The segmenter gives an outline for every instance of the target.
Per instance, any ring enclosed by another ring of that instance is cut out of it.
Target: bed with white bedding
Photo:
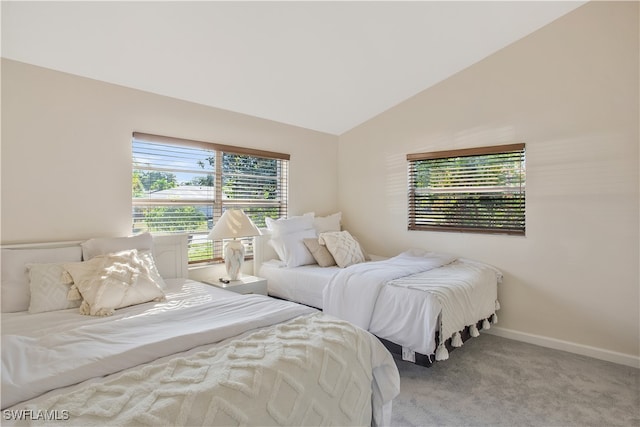
[[[326,313],[347,320],[381,338],[389,348],[402,355],[405,359],[428,365],[434,360],[446,360],[451,349],[462,346],[464,340],[478,335],[480,330],[490,328],[490,324],[497,322],[497,287],[502,278],[501,272],[490,265],[441,253],[413,250],[388,259],[355,263],[342,268],[338,266],[320,266],[317,262],[293,266],[290,260],[303,259],[300,255],[291,257],[290,253],[305,248],[292,244],[297,234],[304,234],[295,230],[286,235],[285,248],[289,251],[274,251],[272,230],[264,230],[263,235],[256,239],[254,268],[258,275],[267,279],[269,295],[298,302],[322,309]],[[318,237],[323,233],[316,229]],[[296,227],[302,221],[296,220]]]
[[[34,285],[34,265],[76,262],[78,243],[65,244],[62,253],[58,246],[3,248],[2,295],[2,407],[5,425],[49,425],[53,420],[73,425],[316,425],[332,423],[338,425],[386,424],[390,421],[392,399],[399,393],[399,376],[391,355],[372,335],[348,323],[305,306],[259,295],[242,295],[186,279],[186,241],[179,237],[156,239],[152,249],[156,254],[158,273],[163,277],[162,298],[115,309],[110,316],[81,315],[78,307],[56,309],[50,305],[59,297],[51,293],[46,307],[35,303],[40,291]],[[17,261],[29,266],[30,305],[24,310],[25,297],[18,298],[20,289],[10,271]]]

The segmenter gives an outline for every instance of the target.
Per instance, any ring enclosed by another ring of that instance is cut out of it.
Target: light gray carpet
[[[394,400],[392,426],[640,426],[640,370],[587,357],[541,347],[486,334],[466,342],[462,348],[450,353],[450,359],[426,368],[396,359],[401,375],[401,395]]]

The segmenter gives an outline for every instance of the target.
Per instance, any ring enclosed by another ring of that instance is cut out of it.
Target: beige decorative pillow
[[[324,245],[320,245],[317,238],[307,238],[302,240],[304,244],[309,250],[319,266],[324,267],[335,266],[336,262],[331,254]]]
[[[351,235],[348,231],[342,231],[340,232],[331,232],[321,233],[318,240],[321,245],[325,245],[327,249],[333,257],[337,265],[342,268],[365,261],[365,258],[359,244]]]
[[[64,267],[73,279],[75,285],[84,300],[80,307],[80,314],[99,316],[113,315],[115,309],[152,301],[161,301],[165,299],[164,293],[159,285],[153,281],[149,270],[143,261],[138,255],[138,251],[134,249],[111,254],[97,256],[86,262],[72,263],[65,263]]]
[[[65,270],[62,263],[40,263],[36,264],[27,264],[27,268],[29,272],[30,284],[29,282],[31,296],[28,310],[31,314],[43,312],[61,310],[79,307],[81,301],[68,301],[67,295],[73,283],[70,277],[64,277]]]

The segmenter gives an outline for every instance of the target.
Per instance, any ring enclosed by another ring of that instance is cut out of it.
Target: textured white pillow
[[[304,215],[287,218],[283,218],[275,220],[266,216],[265,221],[267,227],[271,232],[272,237],[279,237],[283,235],[299,232],[304,230],[313,229],[314,213],[305,213]]]
[[[316,263],[314,257],[304,243],[304,239],[309,238],[317,238],[316,233],[314,229],[308,229],[283,235],[269,240],[269,244],[274,248],[281,260],[285,262],[287,267],[294,267]]]
[[[337,265],[342,268],[365,261],[365,258],[359,244],[348,231],[342,231],[340,232],[331,232],[321,233],[319,236],[319,243],[325,245],[335,260]]]
[[[70,247],[39,249],[2,249],[1,254],[2,258],[1,279],[1,308],[4,313],[24,311],[28,310],[30,302],[30,291],[27,264],[38,263],[51,263],[81,261],[82,251],[80,246],[71,246]]]
[[[82,296],[83,300],[79,313],[98,316],[107,316],[113,314],[115,309],[152,301],[159,301],[164,300],[165,296],[160,286],[152,280],[150,272],[138,255],[137,249],[110,254],[97,256],[88,261],[77,263],[65,263],[64,267],[72,277],[75,285]]]
[[[28,310],[31,314],[50,311],[54,311],[80,307],[81,301],[68,301],[67,296],[73,282],[65,273],[64,265],[60,263],[41,263],[39,264],[27,264],[30,282],[29,284],[31,296]]]
[[[148,266],[154,280],[163,288],[167,287],[157,268],[153,254],[153,238],[151,234],[147,232],[138,235],[127,237],[101,238],[95,238],[87,240],[81,244],[82,248],[83,258],[86,261],[100,255],[104,255],[134,249],[138,250],[138,254]]]
[[[341,221],[342,213],[338,211],[337,213],[323,217],[315,217],[313,221],[313,225],[317,233],[319,234],[324,232],[341,231]]]

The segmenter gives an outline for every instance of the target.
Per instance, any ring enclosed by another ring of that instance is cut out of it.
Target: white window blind
[[[222,257],[222,242],[213,243],[206,239],[207,234],[226,209],[231,208],[242,209],[258,227],[265,227],[265,217],[278,218],[287,214],[288,175],[289,155],[224,145],[138,133],[134,133],[132,143],[133,168],[132,173],[132,184],[133,232],[169,233],[180,232],[189,234],[189,263],[220,261]],[[247,255],[252,256],[252,239],[246,239]]]
[[[428,153],[407,154],[409,191],[408,206],[408,230],[417,230],[482,232],[487,233],[525,234],[525,144],[512,144],[508,145]]]

